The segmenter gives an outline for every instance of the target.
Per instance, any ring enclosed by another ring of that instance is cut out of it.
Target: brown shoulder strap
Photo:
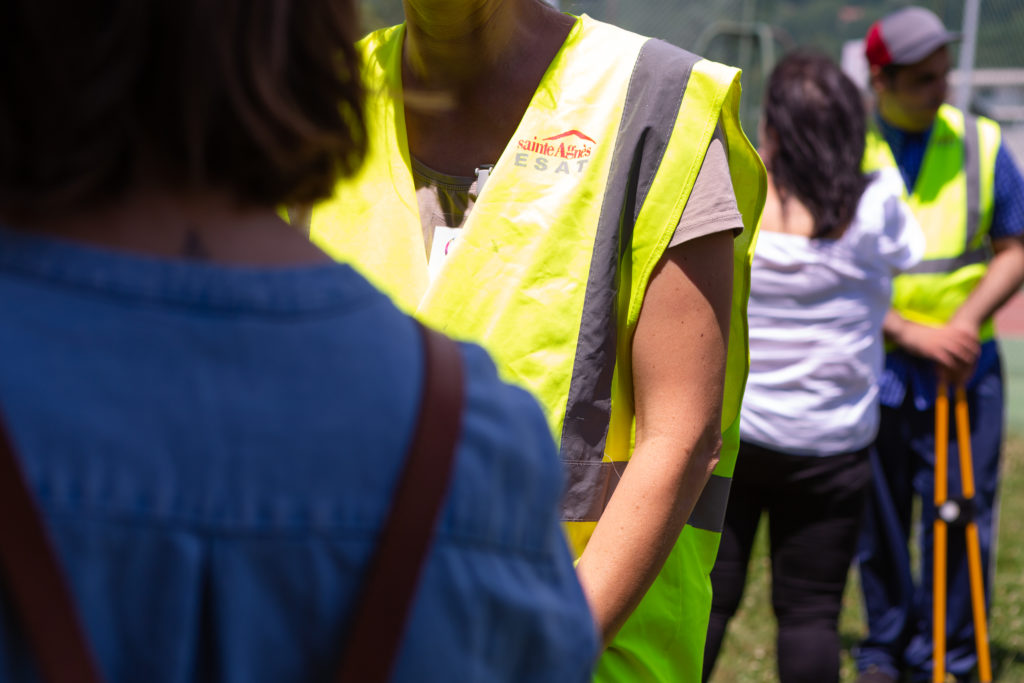
[[[421,326],[425,351],[424,383],[419,417],[414,437],[377,550],[367,570],[367,577],[351,622],[351,628],[337,678],[338,683],[382,683],[388,680],[404,633],[404,628],[447,490],[460,429],[465,389],[461,353],[457,344],[439,333]]]
[[[20,617],[44,680],[50,683],[99,683],[101,678],[79,621],[72,597],[38,510],[14,453],[8,433],[0,420],[0,562],[7,594]]]

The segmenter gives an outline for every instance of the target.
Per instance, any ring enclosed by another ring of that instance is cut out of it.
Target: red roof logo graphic
[[[550,168],[552,173],[574,174],[583,172],[598,145],[595,140],[575,128],[559,134],[542,138],[535,136],[518,140],[516,144],[517,149],[515,165],[529,167],[542,172]],[[535,154],[535,158],[529,156]]]
[[[580,131],[575,129],[572,129],[560,134],[545,138],[543,139],[546,141],[556,140],[567,137],[574,136],[591,143],[596,144],[595,140],[594,140]]]

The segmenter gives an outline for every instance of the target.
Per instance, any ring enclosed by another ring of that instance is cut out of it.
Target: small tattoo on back
[[[182,255],[189,259],[200,260],[209,260],[209,253],[198,232],[194,227],[189,227],[186,232],[184,245],[182,251]]]

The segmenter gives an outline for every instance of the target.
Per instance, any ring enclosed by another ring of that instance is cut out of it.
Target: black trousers
[[[772,577],[772,604],[778,624],[778,668],[781,683],[826,683],[839,681],[839,642],[837,623],[848,572],[856,547],[859,527],[871,474],[867,449],[851,453],[821,457],[788,454],[741,442],[718,557],[712,573],[713,600],[704,661],[704,681],[709,680],[728,622],[738,609],[743,593],[752,546],[762,512],[768,512]]]

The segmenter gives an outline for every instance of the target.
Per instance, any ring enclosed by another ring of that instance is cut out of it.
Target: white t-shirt
[[[878,430],[878,380],[883,366],[882,323],[890,305],[892,277],[919,261],[924,251],[924,236],[902,197],[903,182],[895,168],[881,171],[863,193],[852,222],[839,239],[818,239],[764,230],[760,232],[753,259],[748,312],[751,366],[741,413],[741,437],[749,442],[791,454],[830,455],[860,450],[873,440]]]

